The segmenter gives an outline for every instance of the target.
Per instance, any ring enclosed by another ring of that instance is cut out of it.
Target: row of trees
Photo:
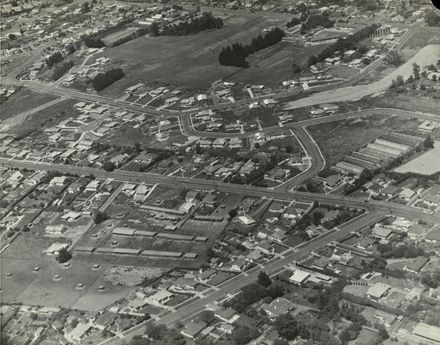
[[[235,296],[229,301],[225,303],[225,307],[230,307],[240,313],[244,311],[247,307],[260,300],[267,297],[274,299],[283,295],[283,291],[282,287],[278,285],[272,284],[266,287],[259,283],[253,283],[242,288],[241,292]]]
[[[302,24],[300,32],[303,34],[308,30],[321,26],[321,27],[328,28],[332,27],[334,23],[333,21],[329,19],[329,17],[323,14],[313,14],[308,17],[306,21]]]
[[[440,26],[440,15],[438,15],[435,10],[431,11],[427,11],[424,18],[426,23],[430,26]]]
[[[93,88],[97,91],[100,91],[104,89],[116,81],[119,80],[125,76],[124,71],[120,68],[116,68],[110,70],[103,73],[99,73],[92,81]]]
[[[71,60],[67,62],[65,62],[56,66],[52,75],[52,79],[55,81],[59,79],[74,66],[74,62]]]
[[[327,58],[331,57],[336,51],[343,52],[352,49],[356,49],[359,42],[369,37],[374,34],[380,25],[378,24],[372,24],[345,38],[340,38],[334,43],[327,47],[322,51],[318,54],[310,57],[308,62],[309,66],[313,65],[319,62],[323,61]]]
[[[246,59],[249,55],[271,46],[281,41],[285,35],[284,31],[277,27],[264,34],[265,35],[260,35],[253,39],[250,44],[244,46],[239,43],[235,43],[227,47],[222,49],[219,56],[219,61],[221,65],[230,66],[234,66],[246,68],[250,66]]]
[[[377,248],[381,254],[385,258],[414,258],[425,255],[425,250],[421,247],[416,247],[413,245],[401,245],[396,247],[391,244],[384,244],[378,243]]]
[[[162,31],[161,35],[170,36],[182,36],[191,34],[195,34],[202,31],[212,29],[219,29],[223,27],[223,21],[220,17],[215,17],[210,13],[205,13],[201,16],[193,19],[189,22],[183,22],[176,25],[169,26],[165,26]]]
[[[53,54],[46,58],[46,63],[48,67],[51,67],[57,63],[61,62],[63,59],[62,53],[58,52],[53,53]]]
[[[101,48],[105,46],[104,42],[99,37],[95,36],[86,36],[83,40],[85,45],[89,48]]]

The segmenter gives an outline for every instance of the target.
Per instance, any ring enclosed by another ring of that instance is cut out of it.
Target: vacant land
[[[418,127],[419,123],[416,119],[411,119],[404,121],[399,117],[389,117],[371,116],[361,119],[351,120],[347,120],[313,126],[308,128],[310,134],[314,138],[321,150],[326,160],[327,166],[331,166],[340,161],[348,154],[359,149],[383,134],[392,131],[409,132],[410,135]]]
[[[294,75],[292,69],[293,62],[301,66],[307,65],[309,57],[318,53],[327,46],[325,45],[300,47],[288,42],[282,42],[254,54],[248,58],[250,64],[249,68],[240,70],[226,78],[228,81],[237,82],[242,82],[246,84],[263,84],[267,86],[279,86],[281,81],[291,79]]]
[[[4,121],[6,119],[12,116],[32,109],[53,100],[57,98],[57,97],[47,93],[42,93],[30,90],[31,89],[22,89],[15,94],[11,96],[8,100],[0,105],[0,120]]]
[[[198,89],[204,89],[210,86],[212,82],[224,78],[240,69],[236,67],[221,66],[218,61],[218,56],[221,49],[235,42],[247,43],[267,27],[282,24],[286,20],[270,20],[263,16],[252,14],[239,14],[225,21],[224,28],[216,30],[209,30],[193,35],[174,37],[170,36],[158,37],[141,37],[120,46],[106,50],[102,55],[109,57],[116,62],[122,62],[122,67],[125,73],[126,77],[110,86],[103,92],[108,94],[119,95],[120,91],[138,82],[147,82],[156,81],[169,84],[186,86]],[[254,82],[258,82],[258,74],[252,74]],[[276,70],[277,66],[268,70]]]
[[[436,141],[433,149],[397,168],[395,172],[401,173],[405,173],[409,172],[414,173],[426,175],[430,175],[440,171],[440,142]]]
[[[21,303],[29,305],[43,305],[51,307],[69,307],[92,311],[97,311],[102,309],[127,295],[129,289],[119,286],[109,286],[104,280],[103,276],[107,266],[102,262],[100,270],[92,270],[89,256],[75,256],[71,261],[71,265],[68,269],[56,262],[55,256],[41,253],[53,241],[30,232],[19,236],[2,255],[1,266],[1,277],[2,299],[5,303]],[[105,285],[105,292],[98,292],[98,285]],[[75,288],[79,282],[84,284],[84,288],[79,290]],[[13,273],[11,278],[4,278],[7,272]],[[32,271],[36,265],[41,269],[37,272]],[[60,279],[55,281],[53,277],[60,274]]]
[[[74,117],[79,114],[72,106],[78,101],[70,99],[58,103],[34,113],[26,118],[26,120],[21,125],[13,127],[10,131],[15,133],[18,137],[19,136],[23,137],[28,135],[32,132],[36,130],[44,129],[44,126],[50,126],[70,117]]]

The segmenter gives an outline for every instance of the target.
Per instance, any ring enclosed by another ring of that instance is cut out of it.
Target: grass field
[[[36,130],[44,129],[44,126],[54,125],[70,117],[74,117],[78,115],[78,113],[72,106],[78,101],[70,99],[58,103],[32,114],[31,116],[27,117],[26,121],[19,126],[14,127],[9,131],[13,132],[19,136],[25,136]]]
[[[218,55],[222,48],[236,42],[247,43],[264,29],[276,25],[282,24],[285,20],[270,20],[265,17],[252,14],[246,15],[238,14],[226,21],[224,27],[218,30],[209,30],[192,35],[177,37],[166,36],[162,37],[141,37],[120,46],[106,50],[102,55],[109,57],[116,63],[122,62],[123,69],[127,76],[107,88],[104,92],[113,95],[120,95],[120,91],[138,82],[148,82],[155,81],[175,85],[191,87],[197,89],[204,89],[210,86],[212,82],[223,78],[239,70],[235,67],[221,66],[218,62]],[[275,64],[280,59],[274,56],[274,61],[267,64],[275,68],[268,68],[268,75],[278,68]],[[255,74],[255,71],[250,71],[254,81],[259,82],[259,74]]]
[[[68,269],[57,263],[54,256],[42,254],[42,250],[46,248],[53,241],[30,232],[20,235],[2,255],[1,266],[1,274],[2,302],[7,303],[21,303],[31,305],[43,305],[51,307],[69,307],[93,311],[98,311],[117,300],[126,296],[129,290],[118,286],[111,287],[104,282],[103,275],[107,263],[101,263],[101,270],[91,271],[91,263],[88,256],[74,256]],[[106,291],[101,293],[97,291],[98,285],[106,285]],[[84,283],[84,289],[80,290],[75,289],[78,283]],[[58,273],[62,278],[58,281],[54,281],[53,278]],[[3,276],[8,272],[13,273],[10,279]],[[39,272],[32,272],[35,266],[41,267]]]
[[[309,57],[316,54],[327,46],[326,45],[299,47],[287,42],[282,42],[254,54],[248,58],[250,64],[249,68],[240,70],[226,78],[228,81],[237,82],[242,82],[246,84],[263,84],[267,86],[280,86],[281,81],[287,80],[293,78],[292,64],[295,63],[301,66],[306,65]]]
[[[17,93],[13,95],[5,102],[0,105],[0,120],[4,120],[12,116],[32,109],[53,100],[57,98],[57,97],[47,93],[42,93],[33,91],[29,89],[20,89]]]
[[[411,133],[419,126],[419,121],[411,119],[404,121],[399,117],[389,117],[372,116],[357,120],[348,120],[329,123],[311,127],[308,128],[310,134],[314,138],[321,150],[326,160],[327,168],[342,160],[350,153],[357,150],[381,135],[390,131],[398,131]]]
[[[438,159],[440,156],[440,142],[436,141],[433,149],[414,159],[401,166],[394,170],[395,172],[402,173],[406,173],[408,172],[425,175],[430,175],[440,171],[440,160]]]
[[[359,72],[359,70],[343,65],[338,65],[331,67],[328,73],[338,78],[347,79]]]

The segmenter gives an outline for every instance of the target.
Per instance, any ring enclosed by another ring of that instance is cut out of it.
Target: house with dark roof
[[[288,313],[292,310],[294,309],[294,304],[288,300],[284,298],[278,298],[274,300],[269,304],[265,303],[262,305],[262,309],[266,312],[269,317],[269,318],[273,319],[281,315],[284,315]]]

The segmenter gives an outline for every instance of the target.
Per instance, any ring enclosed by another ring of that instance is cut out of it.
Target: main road
[[[108,172],[102,169],[72,165],[12,159],[0,157],[0,167],[33,170],[51,171],[82,176],[92,175],[98,178],[109,178],[120,181],[135,183],[160,184],[170,187],[177,187],[189,189],[204,190],[216,190],[227,193],[240,194],[260,198],[264,197],[285,200],[309,203],[318,202],[329,205],[334,205],[365,209],[372,211],[386,211],[387,213],[409,218],[421,220],[432,223],[440,223],[440,215],[436,214],[430,214],[426,210],[418,208],[391,202],[343,196],[332,194],[312,193],[295,191],[275,190],[249,185],[243,185],[200,179],[161,175],[149,173],[119,170]]]
[[[209,304],[222,299],[228,295],[234,294],[240,291],[245,286],[255,282],[260,272],[264,271],[270,275],[280,272],[285,266],[293,263],[305,257],[311,253],[334,241],[338,241],[343,239],[351,233],[364,229],[376,223],[385,217],[386,213],[383,211],[378,211],[368,212],[358,217],[351,220],[337,228],[331,230],[284,253],[281,257],[277,257],[271,260],[261,267],[258,266],[238,275],[219,285],[208,294],[172,312],[167,312],[159,316],[159,319],[155,322],[169,327],[181,322],[185,322],[191,320]],[[134,327],[124,333],[124,339],[115,337],[104,342],[100,345],[121,345],[130,340],[136,335],[142,335],[144,332],[144,327]]]

